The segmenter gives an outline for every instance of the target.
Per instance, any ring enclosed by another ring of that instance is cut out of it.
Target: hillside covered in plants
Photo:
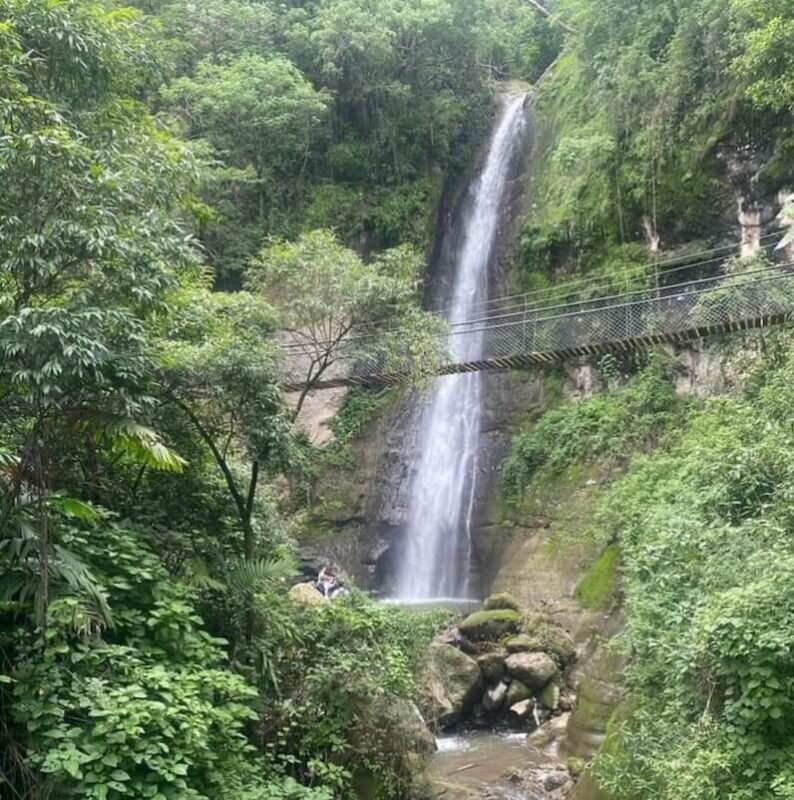
[[[410,380],[421,393],[438,367],[445,324],[423,304],[436,233],[478,163],[505,86],[531,91],[533,135],[524,200],[502,266],[509,289],[547,293],[580,278],[603,294],[660,281],[658,262],[731,246],[748,236],[773,244],[754,258],[790,269],[794,187],[794,10],[788,0],[401,0],[0,0],[0,798],[115,800],[421,800],[434,797],[423,773],[435,746],[427,680],[428,648],[459,635],[454,612],[379,603],[349,580],[333,602],[310,588],[323,562],[309,563],[297,537],[314,525],[333,537],[322,495],[330,482],[354,481],[372,425],[397,409],[404,389],[350,391],[336,410],[327,444],[311,436],[303,394],[283,391],[279,359],[285,334],[321,349],[308,379],[322,375],[355,326],[390,321],[381,340],[356,352],[386,363],[408,348],[418,365]],[[580,533],[601,553],[625,627],[615,639],[626,696],[611,715],[606,741],[586,774],[602,797],[624,800],[785,800],[794,794],[794,342],[786,326],[773,333],[716,342],[730,379],[715,392],[677,392],[678,363],[669,352],[590,364],[600,388],[583,399],[549,391],[541,408],[525,402],[499,477],[505,505],[517,514],[551,485],[593,474],[592,517]],[[732,259],[727,275],[749,267]]]

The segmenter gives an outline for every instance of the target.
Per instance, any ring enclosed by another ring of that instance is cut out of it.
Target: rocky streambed
[[[423,712],[438,734],[439,749],[429,764],[428,777],[431,797],[524,800],[564,798],[573,786],[570,766],[575,774],[580,765],[560,763],[558,746],[576,699],[569,680],[576,657],[575,643],[569,633],[546,614],[523,611],[512,595],[501,593],[490,596],[479,610],[469,614],[454,628],[430,646],[421,685]]]
[[[522,613],[516,600],[505,592],[488,597],[481,609],[465,617],[456,628],[430,647],[423,682],[425,712],[440,731],[467,728],[510,728],[521,731],[533,730],[552,717],[560,715],[574,707],[574,696],[568,682],[568,674],[576,654],[574,641],[568,632],[541,613]]]

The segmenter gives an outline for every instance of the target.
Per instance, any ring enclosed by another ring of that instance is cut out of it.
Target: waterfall
[[[407,600],[469,596],[470,550],[478,464],[478,448],[482,410],[480,373],[470,373],[437,378],[420,411],[418,435],[418,459],[410,485],[404,551],[397,574],[397,598]],[[521,134],[527,123],[524,94],[512,94],[505,99],[490,140],[481,170],[470,185],[467,211],[457,223],[462,230],[452,230],[453,240],[460,243],[454,254],[454,273],[449,293],[443,300],[451,323],[471,319],[477,308],[488,296],[489,271],[514,157],[523,140]],[[476,360],[482,347],[481,335],[468,333],[465,344],[458,342],[453,345],[455,359]]]

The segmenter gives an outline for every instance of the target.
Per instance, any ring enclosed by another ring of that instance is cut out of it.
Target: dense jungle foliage
[[[730,154],[747,148],[764,161],[759,180],[772,191],[791,177],[794,15],[786,0],[657,0],[561,0],[557,8],[577,31],[570,35],[524,0],[137,0],[0,0],[0,797],[186,800],[328,800],[357,796],[407,798],[415,765],[410,759],[416,667],[424,646],[447,620],[378,606],[359,593],[319,608],[304,608],[286,595],[298,569],[285,515],[324,458],[343,459],[342,445],[387,398],[353,395],[336,420],[337,449],[318,453],[296,429],[297,408],[281,395],[273,340],[276,329],[309,331],[324,370],[353,322],[387,315],[395,321],[386,349],[411,348],[432,366],[437,322],[421,310],[417,291],[443,185],[466,172],[488,127],[500,80],[540,81],[556,141],[540,177],[538,210],[523,231],[520,282],[543,283],[558,266],[596,267],[611,275],[645,257],[642,226],[671,243],[698,233],[717,210]],[[790,412],[791,358],[785,351],[759,372],[746,397],[695,409],[657,454],[633,466],[615,492],[625,516],[613,521],[625,562],[636,707],[627,736],[599,772],[620,797],[794,797],[790,767]],[[572,411],[560,411],[525,438],[508,469],[516,493],[538,468],[563,468],[573,460],[650,448],[682,418],[663,365],[653,362],[634,386]]]
[[[595,764],[595,775],[612,797],[693,800],[786,798],[793,795],[791,761],[794,748],[792,701],[792,493],[794,489],[794,358],[790,334],[759,341],[763,355],[750,365],[735,355],[736,373],[747,372],[742,393],[698,402],[675,397],[673,361],[655,355],[630,380],[617,380],[613,364],[604,364],[608,390],[584,402],[561,404],[516,438],[503,470],[509,496],[517,503],[528,486],[542,487],[544,477],[576,464],[598,463],[605,479],[590,533],[608,545],[605,553],[620,553],[626,631],[615,645],[627,658],[628,701],[615,712],[607,744]]]
[[[735,221],[736,194],[771,196],[794,181],[794,139],[791,122],[794,99],[792,48],[794,24],[788,0],[689,0],[683,3],[660,1],[641,3],[624,0],[559,0],[559,8],[578,33],[569,37],[539,99],[544,130],[539,132],[546,155],[533,180],[533,207],[521,236],[521,263],[513,278],[519,287],[542,287],[561,274],[586,271],[621,284],[622,275],[640,260],[648,261],[648,245],[655,244],[667,252],[685,244],[722,237]],[[644,255],[637,242],[645,243]]]

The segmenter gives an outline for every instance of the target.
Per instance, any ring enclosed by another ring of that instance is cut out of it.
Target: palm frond
[[[233,592],[250,596],[259,592],[271,589],[280,579],[289,577],[295,573],[295,563],[290,559],[266,559],[262,558],[239,562],[229,573],[227,579],[227,584]]]
[[[83,419],[82,424],[86,427],[92,428],[97,439],[106,441],[114,449],[124,454],[137,463],[158,471],[181,472],[187,464],[186,460],[164,444],[159,434],[153,429],[141,424],[130,418],[121,416],[97,413]]]
[[[50,570],[52,578],[58,580],[73,593],[88,600],[107,627],[111,627],[113,623],[112,616],[105,588],[95,576],[87,564],[73,551],[59,544],[52,545],[53,557],[50,563]]]

